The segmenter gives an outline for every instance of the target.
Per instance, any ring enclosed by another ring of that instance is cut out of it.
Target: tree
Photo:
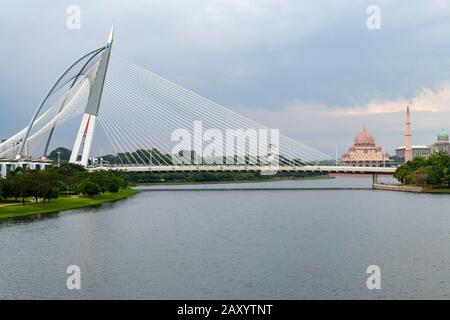
[[[99,185],[89,179],[87,179],[80,183],[80,184],[78,187],[79,194],[80,193],[91,197],[100,194],[101,190]]]
[[[5,199],[6,197],[4,194],[3,185],[3,181],[5,180],[0,180],[0,202],[3,201],[4,197]]]
[[[59,190],[58,185],[60,184],[57,176],[54,172],[50,171],[32,171],[31,176],[32,180],[38,181],[38,183],[32,184],[33,188],[32,194],[35,198],[37,203],[39,198],[43,198],[44,205],[46,201],[51,199],[58,198],[59,194]]]
[[[55,187],[54,187],[45,194],[45,198],[43,199],[51,200],[59,198],[60,192],[59,188]]]
[[[417,157],[398,167],[394,175],[400,182],[408,184],[428,185],[436,187],[439,186],[448,187],[450,183],[450,157],[447,153],[439,152],[427,158],[421,157]]]
[[[430,168],[428,167],[422,167],[414,171],[408,176],[408,180],[412,181],[410,182],[416,185],[423,186],[427,185],[428,178],[429,176],[429,172]]]
[[[25,201],[27,197],[31,197],[33,193],[37,188],[37,181],[34,179],[32,179],[31,170],[27,169],[19,168],[12,172],[6,178],[11,190],[11,196],[17,199],[21,199],[23,205],[25,205]]]
[[[107,155],[102,156],[103,161],[106,162],[110,163],[111,165],[120,164],[120,161],[116,156],[109,154]]]
[[[58,152],[60,152],[60,159],[61,163],[68,163],[70,159],[71,154],[71,150],[67,149],[63,147],[59,147],[52,151],[51,151],[50,155],[47,157],[55,163],[57,163],[58,159]]]
[[[10,197],[11,195],[11,189],[9,183],[6,179],[0,179],[0,201],[2,201]]]
[[[107,186],[107,191],[110,192],[116,193],[117,192],[120,190],[120,181],[117,180],[120,180],[116,177],[112,177],[112,178],[109,182]]]
[[[91,196],[95,196],[99,194],[101,190],[100,189],[99,185],[90,181],[89,181],[87,182],[86,182],[84,191],[86,195]]]
[[[65,190],[69,193],[74,193],[77,185],[88,176],[89,173],[87,171],[83,166],[76,164],[69,163],[65,163],[60,166],[54,166],[46,170],[53,172],[56,176],[59,181],[60,190]]]

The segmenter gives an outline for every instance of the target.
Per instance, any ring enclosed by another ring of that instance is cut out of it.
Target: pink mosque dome
[[[357,145],[367,145],[374,146],[375,144],[375,140],[373,136],[368,132],[366,127],[364,124],[363,130],[359,132],[354,141],[354,144]]]
[[[341,161],[344,165],[351,166],[378,167],[382,167],[386,166],[389,167],[393,165],[393,162],[389,159],[389,155],[387,152],[383,152],[382,148],[376,144],[375,139],[367,130],[366,126],[364,125],[363,129],[359,132],[354,141],[354,144],[341,156]]]

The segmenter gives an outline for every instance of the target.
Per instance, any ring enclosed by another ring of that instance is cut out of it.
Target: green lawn
[[[61,211],[79,208],[101,205],[102,203],[116,201],[136,194],[139,191],[128,188],[115,193],[105,193],[96,197],[88,198],[90,197],[79,197],[75,198],[67,197],[61,197],[56,200],[42,204],[44,203],[35,203],[23,205],[19,204],[0,207],[0,219],[28,216],[32,215],[53,213]]]

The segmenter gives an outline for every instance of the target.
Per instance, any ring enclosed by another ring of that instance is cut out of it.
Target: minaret
[[[411,139],[411,128],[410,115],[410,111],[409,106],[407,106],[406,117],[406,124],[405,143],[405,162],[412,160],[412,156]]]

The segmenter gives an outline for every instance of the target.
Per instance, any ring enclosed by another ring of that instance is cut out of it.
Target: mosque
[[[383,167],[390,167],[395,166],[395,162],[390,157],[388,153],[383,151],[381,147],[376,144],[375,139],[372,134],[369,133],[365,124],[363,128],[355,138],[353,145],[342,156],[340,160],[342,164],[350,166]],[[396,148],[396,157],[406,162],[418,156],[426,157],[437,152],[442,152],[450,154],[450,144],[448,131],[442,129],[438,132],[436,142],[431,145],[411,145],[411,128],[410,109],[408,105],[406,112],[406,120],[405,145]]]
[[[389,154],[383,151],[381,147],[377,145],[375,139],[372,134],[368,132],[366,125],[364,125],[363,129],[359,132],[355,139],[353,145],[342,156],[340,160],[342,164],[350,166],[379,167],[389,167],[393,166],[393,161],[389,159]]]
[[[431,154],[436,153],[440,151],[450,154],[450,150],[449,145],[450,145],[449,140],[449,135],[448,131],[444,130],[440,130],[437,135],[437,139],[435,143],[434,144],[430,146],[430,152]]]

